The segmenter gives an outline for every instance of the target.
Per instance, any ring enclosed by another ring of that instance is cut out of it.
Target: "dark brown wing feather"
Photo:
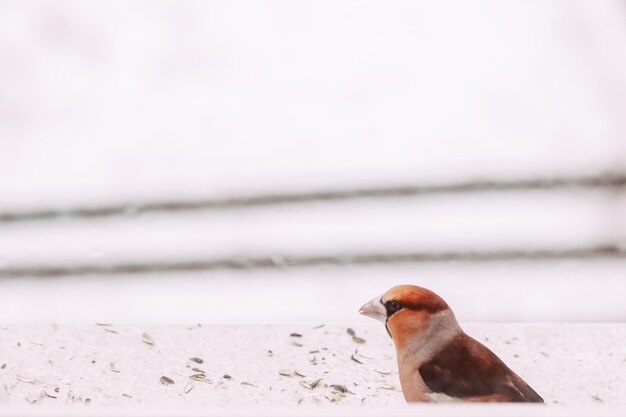
[[[420,374],[426,385],[432,392],[445,394],[452,397],[467,399],[483,397],[487,400],[506,402],[543,402],[542,398],[527,384],[504,364],[497,356],[486,347],[465,334],[458,336],[434,357],[419,368]]]

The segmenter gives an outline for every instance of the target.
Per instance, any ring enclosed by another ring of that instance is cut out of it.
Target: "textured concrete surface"
[[[163,406],[170,405],[242,407],[256,405],[403,406],[404,402],[397,377],[394,350],[383,326],[373,323],[369,325],[325,325],[321,327],[295,324],[267,325],[4,325],[0,328],[0,397],[5,404],[21,406],[30,403],[41,406],[66,404]],[[465,330],[491,348],[542,395],[548,405],[626,405],[626,325],[578,324],[499,324],[466,324]],[[351,327],[359,340],[347,333]]]

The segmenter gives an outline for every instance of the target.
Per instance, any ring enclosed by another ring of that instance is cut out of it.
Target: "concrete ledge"
[[[238,415],[260,415],[277,407],[315,408],[342,407],[341,415],[351,415],[356,408],[360,416],[384,406],[407,410],[399,387],[393,346],[381,325],[353,325],[330,324],[317,326],[306,324],[250,325],[6,325],[0,326],[0,400],[0,415],[23,413],[61,413],[57,407],[68,404],[79,413],[98,413],[99,406],[123,406],[121,409],[106,407],[107,413],[121,413],[133,409],[132,415],[187,412],[191,415],[218,413],[249,406],[269,406],[273,408],[242,409]],[[626,324],[465,324],[466,331],[487,345],[542,395],[548,406],[532,413],[558,413],[550,410],[567,406],[567,415],[578,415],[578,406],[590,406],[596,415],[608,405],[626,407]],[[447,411],[470,416],[476,408],[440,408],[427,408],[429,415],[445,415]],[[350,327],[361,340],[355,339],[346,331]],[[507,415],[515,415],[517,408],[507,408]]]

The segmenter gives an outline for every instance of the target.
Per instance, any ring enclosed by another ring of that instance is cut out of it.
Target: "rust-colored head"
[[[435,293],[425,288],[412,285],[402,285],[391,288],[381,297],[375,298],[361,308],[360,313],[384,322],[389,333],[398,348],[404,346],[409,338],[424,332],[430,322],[432,315],[449,309],[447,303]]]

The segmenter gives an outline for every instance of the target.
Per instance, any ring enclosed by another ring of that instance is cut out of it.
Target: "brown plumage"
[[[424,288],[410,285],[402,285],[391,289],[381,297],[375,298],[361,308],[361,313],[384,322],[388,332],[392,338],[396,348],[401,385],[406,401],[411,402],[467,401],[476,402],[543,402],[542,398],[525,382],[502,362],[492,351],[463,332],[446,302],[433,292]]]

